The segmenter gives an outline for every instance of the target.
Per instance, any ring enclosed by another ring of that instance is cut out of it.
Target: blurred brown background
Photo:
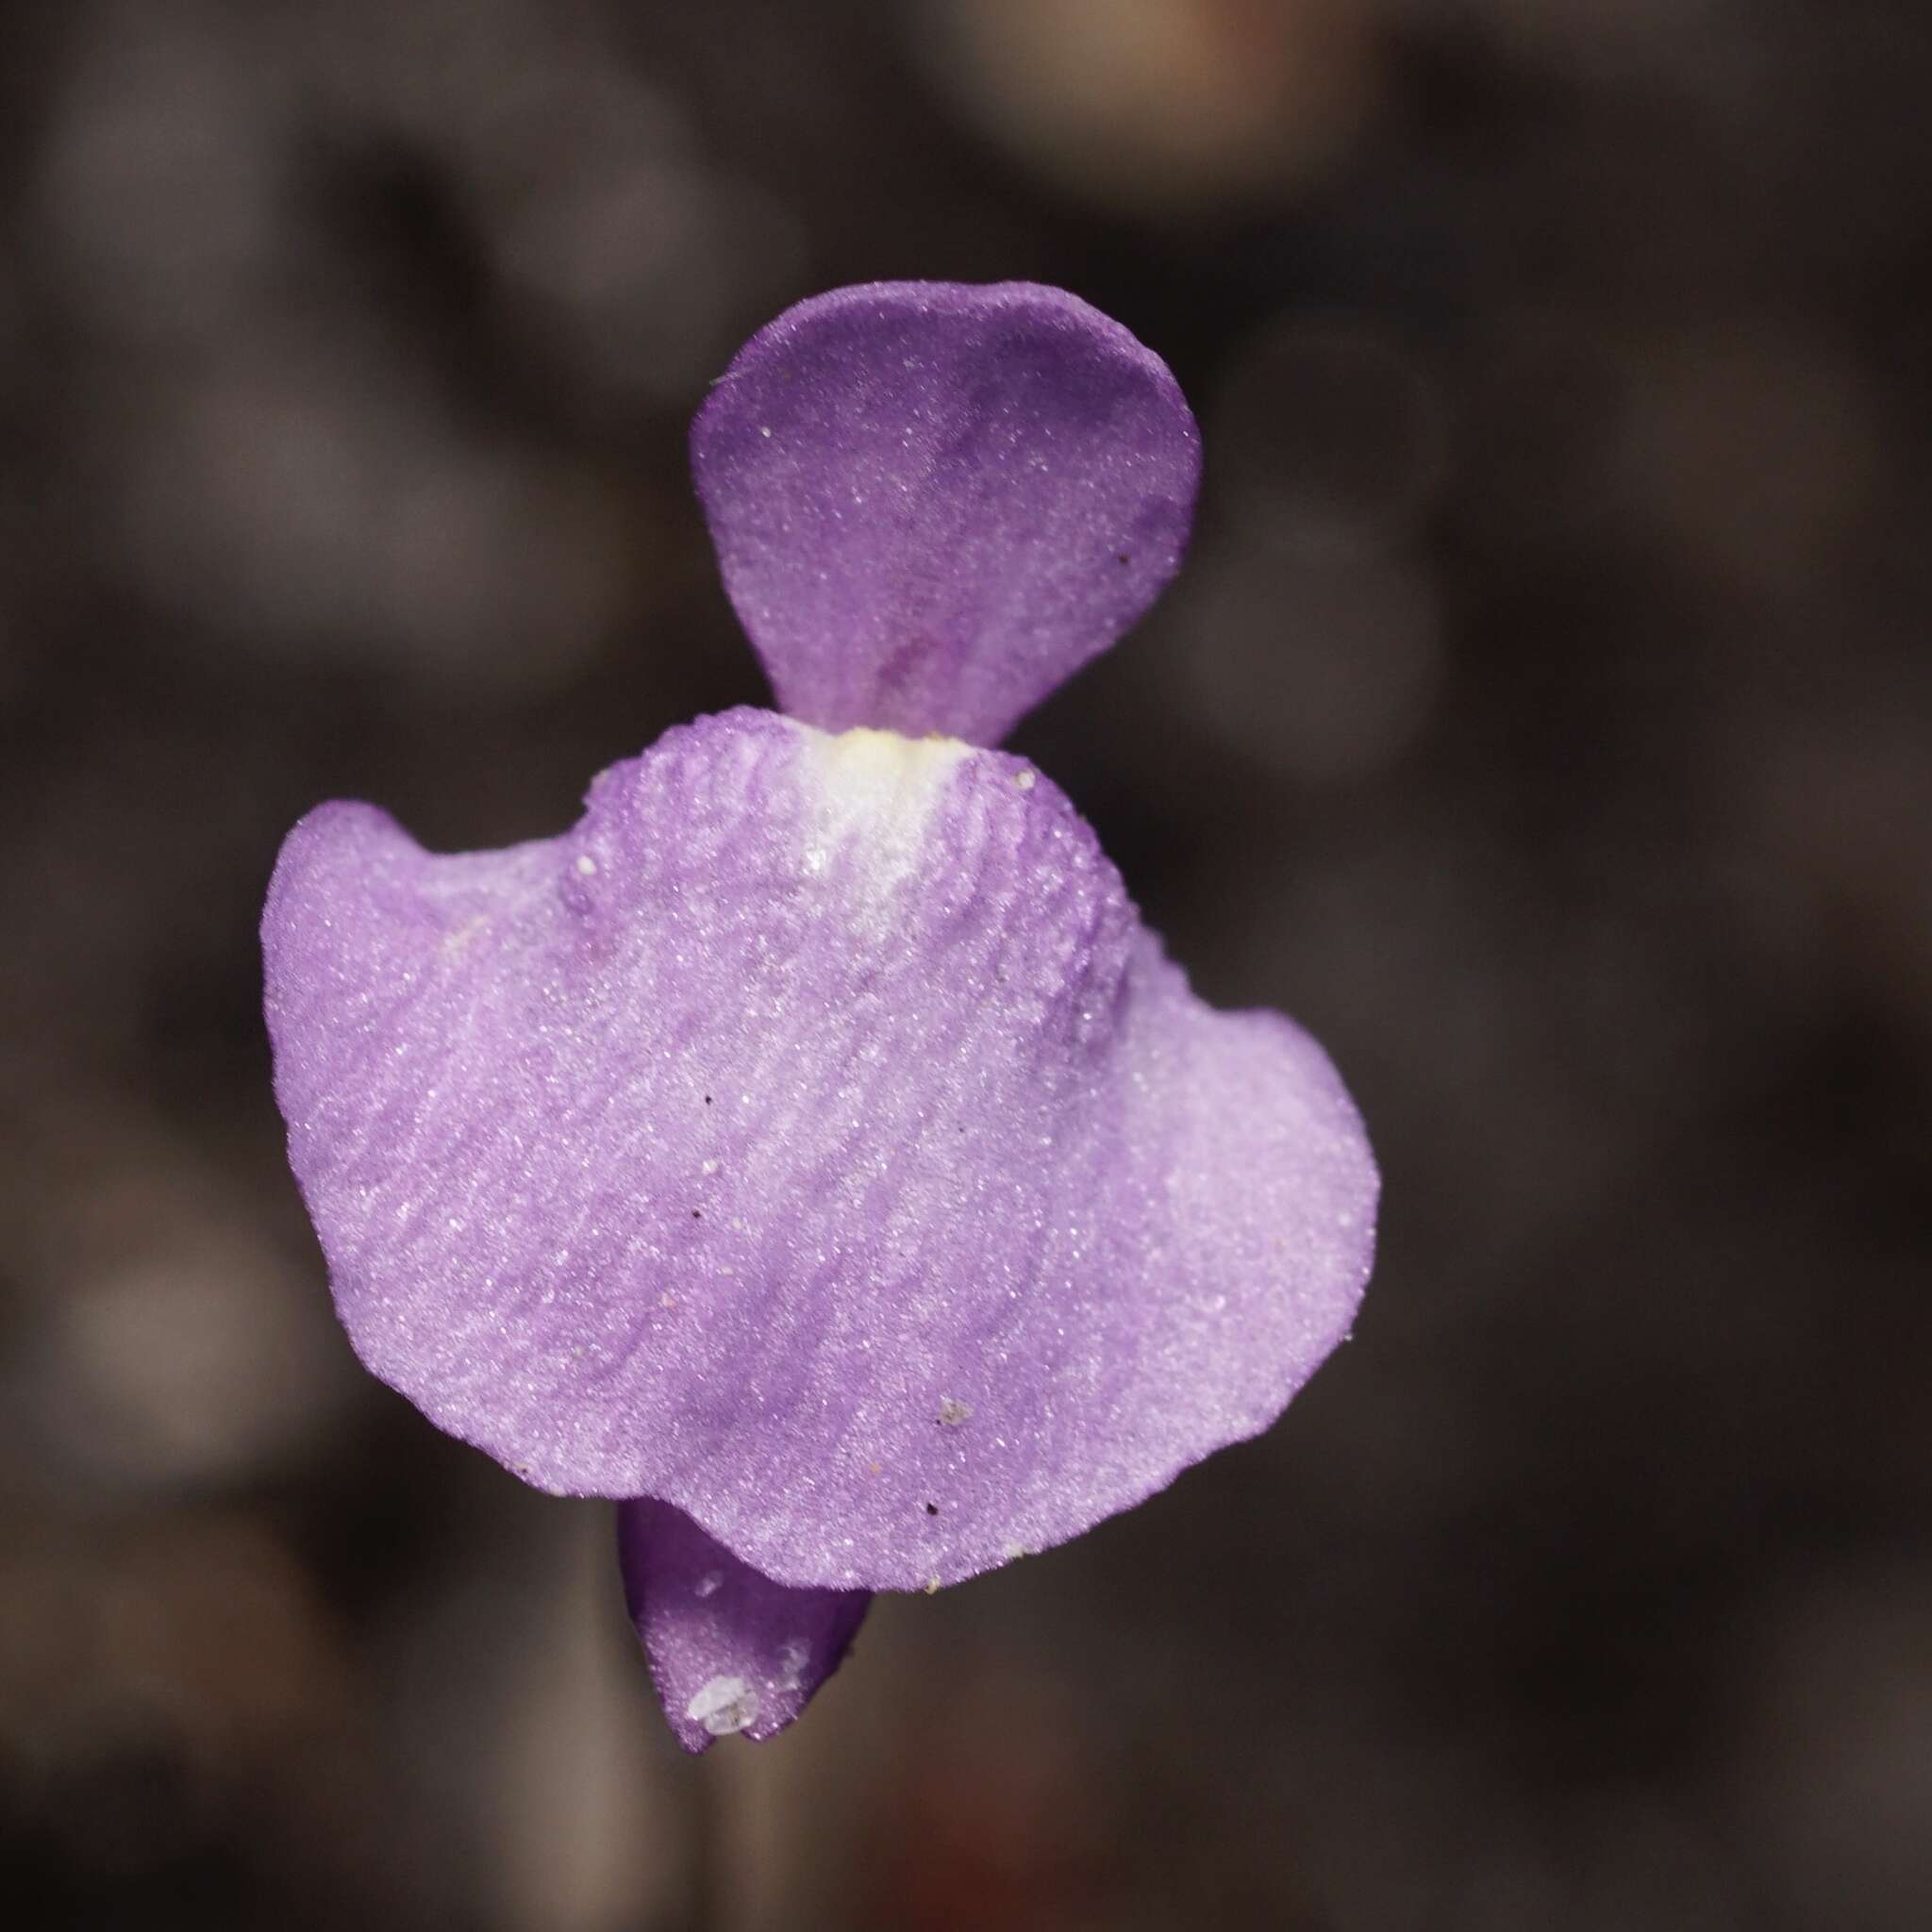
[[[1899,0],[12,0],[0,23],[0,1854],[9,1925],[642,1931],[687,1926],[1902,1931],[1932,1924],[1932,1424],[1924,1400],[1932,1236],[1932,652],[1927,652],[1932,10]],[[1191,567],[1153,620],[1024,726],[1017,741],[1072,791],[1208,997],[1290,1008],[1326,1041],[1361,1099],[1387,1169],[1384,1256],[1358,1334],[1276,1430],[1074,1546],[939,1598],[882,1601],[853,1665],[786,1740],[687,1764],[661,1727],[622,1616],[604,1511],[537,1498],[359,1374],[335,1327],[270,1104],[253,924],[281,832],[325,795],[377,798],[437,846],[488,845],[563,828],[591,773],[694,712],[763,697],[687,487],[684,425],[738,342],[793,298],[843,281],[1041,278],[1088,296],[1170,358],[1207,426],[1209,480]]]

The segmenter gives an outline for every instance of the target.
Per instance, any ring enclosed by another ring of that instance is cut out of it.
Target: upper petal
[[[1027,284],[892,283],[845,289],[797,305],[752,339],[713,391],[692,427],[693,469],[729,594],[788,713],[832,730],[861,724],[995,743],[1025,711],[1135,622],[1174,575],[1185,545],[1198,480],[1199,444],[1193,418],[1165,365],[1121,326],[1064,291]]]
[[[1009,756],[861,731],[836,740],[764,712],[737,712],[685,727],[598,780],[573,833],[503,853],[432,858],[367,808],[325,808],[291,834],[264,917],[269,1015],[292,1163],[320,1231],[341,1316],[365,1360],[439,1423],[549,1489],[668,1500],[766,1575],[796,1586],[906,1588],[958,1578],[1078,1532],[1220,1445],[1264,1427],[1348,1327],[1370,1263],[1376,1175],[1356,1112],[1319,1047],[1281,1018],[1209,1012],[1141,926],[1090,832],[1055,788]]]

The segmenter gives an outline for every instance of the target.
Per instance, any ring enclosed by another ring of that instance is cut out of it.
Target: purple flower
[[[1159,1490],[1196,1459],[1265,1428],[1349,1327],[1370,1266],[1377,1177],[1357,1112],[1320,1047],[1274,1013],[1215,1014],[1193,997],[1067,798],[1024,759],[982,747],[1140,616],[1179,564],[1198,477],[1198,432],[1166,367],[1114,323],[1051,289],[905,284],[841,290],[790,310],[742,350],[696,419],[693,466],[730,594],[786,708],[703,718],[598,776],[573,832],[498,852],[434,857],[368,805],[325,805],[289,836],[264,913],[267,1011],[292,1167],[320,1235],[341,1318],[364,1363],[441,1425],[548,1491],[616,1498],[625,1590],[671,1723],[687,1748],[783,1728],[841,1659],[874,1591],[937,1588],[1061,1541]]]

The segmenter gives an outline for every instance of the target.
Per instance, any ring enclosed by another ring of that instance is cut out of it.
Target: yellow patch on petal
[[[808,872],[824,873],[838,854],[847,854],[867,911],[878,912],[898,883],[917,872],[930,818],[951,776],[974,749],[959,740],[934,735],[916,740],[889,731],[861,727],[832,735],[801,724],[806,741],[804,773],[808,794],[806,862]]]

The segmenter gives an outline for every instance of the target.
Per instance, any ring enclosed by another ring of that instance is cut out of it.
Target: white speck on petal
[[[793,1638],[785,1642],[780,1651],[780,1671],[777,1680],[777,1688],[782,1691],[796,1691],[803,1687],[803,1673],[811,1654],[808,1641],[802,1638]]]
[[[582,875],[587,877],[595,875],[598,869],[594,859],[588,854],[578,856],[575,861],[575,869]]]
[[[465,924],[447,934],[442,941],[442,949],[446,956],[453,958],[460,956],[488,924],[487,916],[479,915],[468,920]],[[405,1054],[406,1048],[399,1043],[394,1050],[399,1057]]]
[[[720,1588],[723,1580],[722,1573],[717,1571],[706,1572],[694,1587],[694,1594],[701,1599],[708,1598]]]
[[[722,1675],[710,1679],[693,1695],[687,1707],[687,1717],[701,1724],[712,1736],[728,1736],[748,1728],[758,1716],[759,1702],[757,1690],[741,1676]]]
[[[973,1412],[971,1406],[962,1400],[948,1396],[942,1396],[940,1403],[938,1419],[941,1424],[949,1427],[958,1427],[969,1420]]]

